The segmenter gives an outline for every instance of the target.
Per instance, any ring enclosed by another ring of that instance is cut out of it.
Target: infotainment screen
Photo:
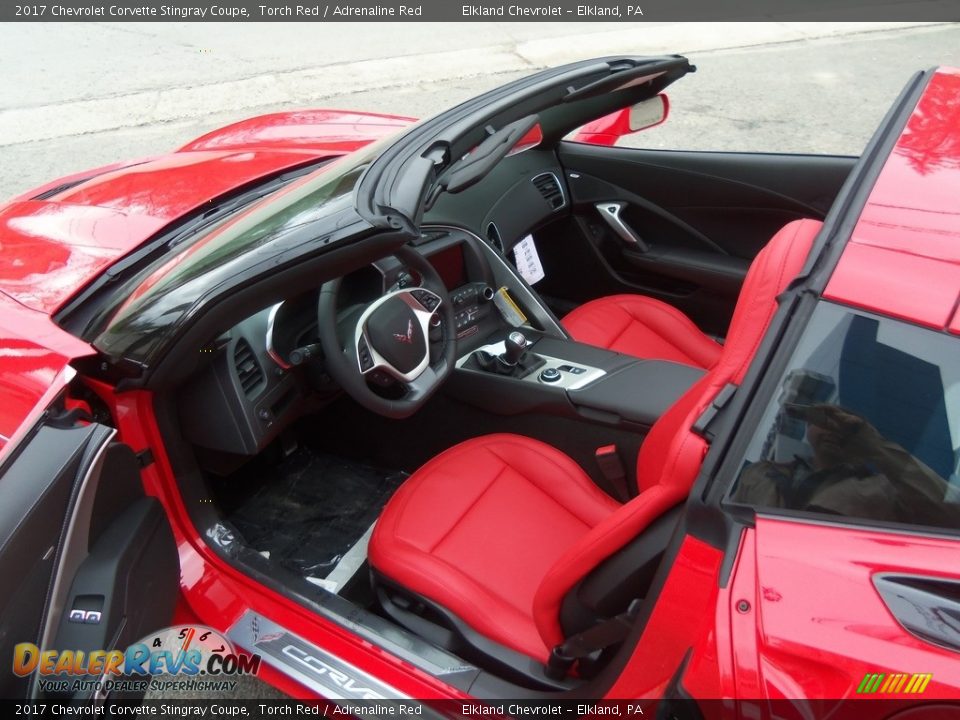
[[[440,276],[447,290],[453,290],[467,283],[462,244],[458,243],[429,256],[428,260]]]

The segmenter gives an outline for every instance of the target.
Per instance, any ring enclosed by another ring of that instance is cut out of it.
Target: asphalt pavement
[[[937,64],[960,64],[960,26],[856,23],[695,23],[665,24],[595,23],[255,24],[0,24],[0,198],[5,198],[62,175],[115,161],[163,153],[223,124],[262,113],[308,107],[362,109],[424,117],[515,77],[550,65],[604,54],[685,52],[700,69],[670,89],[673,112],[668,124],[634,137],[633,142],[654,147],[761,150],[857,154],[899,90],[915,70]]]
[[[216,127],[256,114],[305,107],[359,109],[423,117],[519,76],[550,65],[599,55],[686,53],[699,70],[670,88],[671,116],[666,124],[633,137],[631,144],[658,148],[859,154],[891,103],[914,71],[940,64],[960,66],[960,25],[724,23],[696,24],[375,24],[6,24],[0,29],[0,199],[65,174],[127,158],[147,156],[171,150]],[[253,681],[241,683],[231,697],[279,697],[273,689]]]

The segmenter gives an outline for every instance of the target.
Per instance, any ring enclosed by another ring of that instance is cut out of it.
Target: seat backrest
[[[637,483],[640,493],[592,529],[563,555],[547,573],[534,598],[534,616],[539,632],[549,648],[564,640],[558,614],[564,595],[592,569],[643,531],[654,519],[686,499],[708,448],[706,441],[691,428],[723,387],[729,383],[740,384],[778,306],[777,298],[801,270],[822,223],[812,220],[796,220],[783,227],[758,254],[747,273],[720,358],[714,367],[687,391],[654,425],[642,444],[638,458]]]

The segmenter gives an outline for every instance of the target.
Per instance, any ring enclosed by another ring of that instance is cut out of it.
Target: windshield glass
[[[258,263],[291,249],[291,242],[307,244],[331,229],[322,220],[353,208],[353,189],[370,162],[391,138],[373,144],[340,160],[260,201],[247,212],[224,219],[201,232],[126,282],[99,313],[102,320],[96,325],[104,328],[93,341],[94,346],[108,355],[142,362],[193,308],[205,293],[234,276],[246,266]]]

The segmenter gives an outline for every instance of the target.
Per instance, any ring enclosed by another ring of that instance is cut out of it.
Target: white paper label
[[[545,273],[536,248],[534,240],[532,235],[528,235],[520,241],[515,246],[513,251],[517,268],[519,273],[529,285],[533,285],[545,277]]]

